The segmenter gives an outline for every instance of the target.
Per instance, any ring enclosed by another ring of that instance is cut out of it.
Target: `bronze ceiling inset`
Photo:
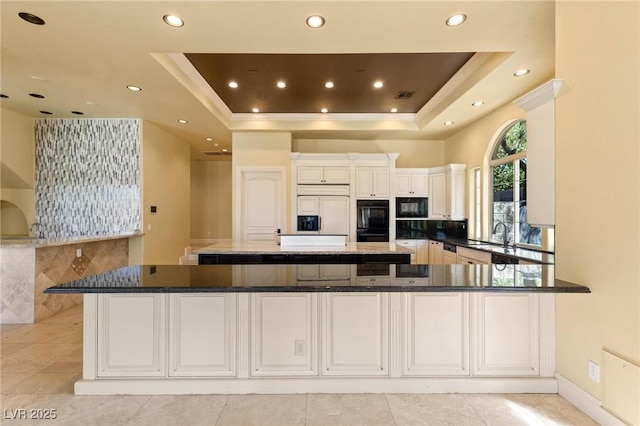
[[[422,108],[455,73],[473,56],[473,52],[451,53],[401,53],[365,54],[184,54],[233,113],[248,113],[257,107],[261,113],[318,113],[323,107],[334,113],[387,113],[394,107],[401,113],[415,113]],[[286,89],[278,89],[275,83],[280,80],[286,81]],[[382,88],[374,89],[373,84],[377,79],[385,83]],[[238,82],[238,88],[232,90],[228,85],[230,81]],[[332,89],[324,88],[327,81],[335,83]]]

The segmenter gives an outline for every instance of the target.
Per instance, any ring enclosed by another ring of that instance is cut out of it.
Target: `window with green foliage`
[[[502,243],[506,235],[510,244],[541,245],[541,229],[531,226],[526,222],[527,204],[526,184],[527,170],[527,160],[526,156],[527,140],[526,122],[522,120],[512,124],[504,130],[496,142],[491,161],[492,189],[492,215],[491,240]]]

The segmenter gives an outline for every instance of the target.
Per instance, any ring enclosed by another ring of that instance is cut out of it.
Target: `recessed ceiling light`
[[[169,14],[163,16],[163,19],[165,23],[173,27],[181,27],[184,25],[184,21],[179,17],[175,15]]]
[[[234,81],[230,81],[228,84],[228,87],[233,88],[233,89],[238,88],[238,83]]]
[[[395,108],[391,108],[390,111],[391,113],[395,113],[398,112],[398,109],[394,107]]]
[[[260,112],[259,108],[255,107],[253,109],[252,107],[252,112],[254,113],[258,113]]]
[[[44,25],[45,21],[41,18],[33,14],[25,12],[22,12],[18,13],[19,17],[28,22],[37,25]]]
[[[138,92],[142,90],[140,87],[133,85],[126,85],[127,89],[132,90],[130,91]]]
[[[44,99],[45,97],[45,96],[38,94],[34,93],[30,93],[29,96],[40,99]]]
[[[10,97],[4,94],[0,94],[0,98],[8,98]]]
[[[224,148],[223,147],[222,152],[227,152],[228,150]]]
[[[210,137],[208,137],[207,136],[206,141],[212,141],[214,140]]]
[[[41,110],[43,111],[38,111],[41,113],[47,115],[52,115],[52,112]]]
[[[214,143],[214,147],[219,147],[219,143]]]
[[[531,72],[530,71],[529,69],[519,69],[521,70],[517,70],[513,75],[517,77],[519,76],[523,76]]]
[[[324,87],[329,89],[334,88],[334,83],[331,81],[327,81],[324,86]]]
[[[376,81],[373,83],[373,87],[379,89],[377,88],[382,88],[384,84],[383,83],[382,81]]]
[[[454,122],[452,121],[448,121],[444,122],[445,127],[446,126],[450,126],[454,124]]]
[[[476,101],[471,104],[471,105],[475,107],[482,106],[484,103],[484,101]]]
[[[286,88],[286,83],[283,81],[278,81],[276,84],[277,87],[280,88]]]
[[[319,111],[321,111],[321,113],[328,113],[328,109],[327,108],[323,108]]]
[[[307,25],[312,28],[318,28],[322,27],[325,23],[325,19],[321,16],[317,15],[311,15],[313,16],[309,16],[306,20]]]
[[[79,115],[84,115],[84,113],[80,111],[71,111],[72,114]]]
[[[188,122],[187,120],[183,119],[178,119],[177,121],[181,124],[187,124]]]
[[[466,21],[467,17],[465,14],[454,14],[447,19],[446,24],[447,25],[453,27],[460,25]]]
[[[39,81],[46,82],[46,81],[43,77],[37,76],[33,75],[35,76],[31,76],[31,79]]]

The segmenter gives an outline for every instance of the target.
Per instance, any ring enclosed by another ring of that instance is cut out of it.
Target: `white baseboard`
[[[211,379],[199,378],[100,379],[94,380],[80,380],[75,383],[75,395],[157,394],[254,394],[337,393],[557,393],[557,383],[555,378],[391,378],[315,378],[251,378],[247,379],[229,378],[215,378]]]
[[[566,399],[579,409],[601,425],[610,426],[626,426],[626,423],[616,417],[604,409],[600,400],[599,400],[561,375],[557,373],[555,374],[558,384],[558,391],[559,395]]]

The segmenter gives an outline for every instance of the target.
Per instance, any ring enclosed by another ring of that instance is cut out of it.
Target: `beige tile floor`
[[[3,325],[0,330],[0,358],[2,423],[8,425],[54,424],[77,425],[342,425],[596,425],[592,420],[560,396],[553,394],[327,394],[289,395],[199,395],[175,396],[73,396],[73,383],[81,376],[82,342],[82,307],[77,307],[36,324],[28,325]],[[55,410],[56,420],[10,419],[20,413],[19,409],[26,409],[27,418],[31,415],[30,409]]]

